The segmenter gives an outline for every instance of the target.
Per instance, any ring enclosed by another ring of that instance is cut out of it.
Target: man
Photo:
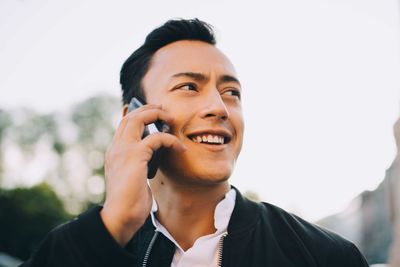
[[[334,234],[319,228],[270,204],[252,202],[243,197],[237,189],[231,187],[228,181],[241,149],[244,127],[240,97],[242,89],[233,65],[225,55],[215,47],[215,41],[211,27],[205,23],[196,19],[169,21],[148,35],[144,44],[127,59],[121,70],[121,83],[123,91],[123,117],[107,153],[105,166],[106,182],[106,199],[104,205],[88,211],[75,220],[57,228],[48,235],[34,256],[23,266],[282,266],[286,267],[319,266],[355,267],[368,265],[356,247],[351,243]],[[160,167],[154,179],[147,180],[148,163],[154,152],[162,147],[165,148]],[[145,126],[159,119],[170,126],[170,133],[154,133],[142,139]],[[149,103],[128,113],[128,105],[133,97]]]

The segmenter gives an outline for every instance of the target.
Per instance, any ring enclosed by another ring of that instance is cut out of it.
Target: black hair
[[[168,21],[148,34],[143,45],[133,52],[131,56],[124,62],[120,72],[120,82],[122,89],[122,100],[123,104],[128,104],[134,96],[135,97],[142,101],[145,101],[144,93],[141,82],[149,68],[150,62],[152,57],[157,50],[171,43],[182,40],[191,40],[202,41],[214,45],[216,44],[215,34],[211,25],[196,18],[194,19],[174,19]]]

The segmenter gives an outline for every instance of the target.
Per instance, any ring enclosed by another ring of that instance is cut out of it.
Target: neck
[[[152,191],[158,205],[158,209],[156,216],[159,222],[163,225],[179,244],[182,249],[186,250],[193,246],[194,242],[200,237],[206,235],[214,233],[216,230],[214,224],[214,216],[216,205],[223,199],[225,195],[230,189],[228,181],[210,185],[192,184],[186,184],[184,185],[175,183],[170,179],[157,177],[150,182]]]

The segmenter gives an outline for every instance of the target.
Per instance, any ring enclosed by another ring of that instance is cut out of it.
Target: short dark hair
[[[134,96],[140,100],[145,101],[145,97],[141,82],[149,68],[151,59],[155,52],[162,47],[174,42],[182,40],[191,40],[202,41],[214,45],[216,44],[215,34],[211,25],[196,18],[194,19],[176,19],[170,20],[147,35],[144,44],[137,49],[132,54],[124,63],[120,72],[120,82],[122,89],[122,100],[123,104],[128,104]]]

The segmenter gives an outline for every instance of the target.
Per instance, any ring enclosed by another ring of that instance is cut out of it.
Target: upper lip
[[[232,134],[228,130],[220,128],[212,128],[208,129],[203,129],[194,131],[186,135],[189,137],[191,137],[199,135],[204,135],[206,134],[223,136],[223,137],[227,138],[227,142],[228,141],[232,138]]]

